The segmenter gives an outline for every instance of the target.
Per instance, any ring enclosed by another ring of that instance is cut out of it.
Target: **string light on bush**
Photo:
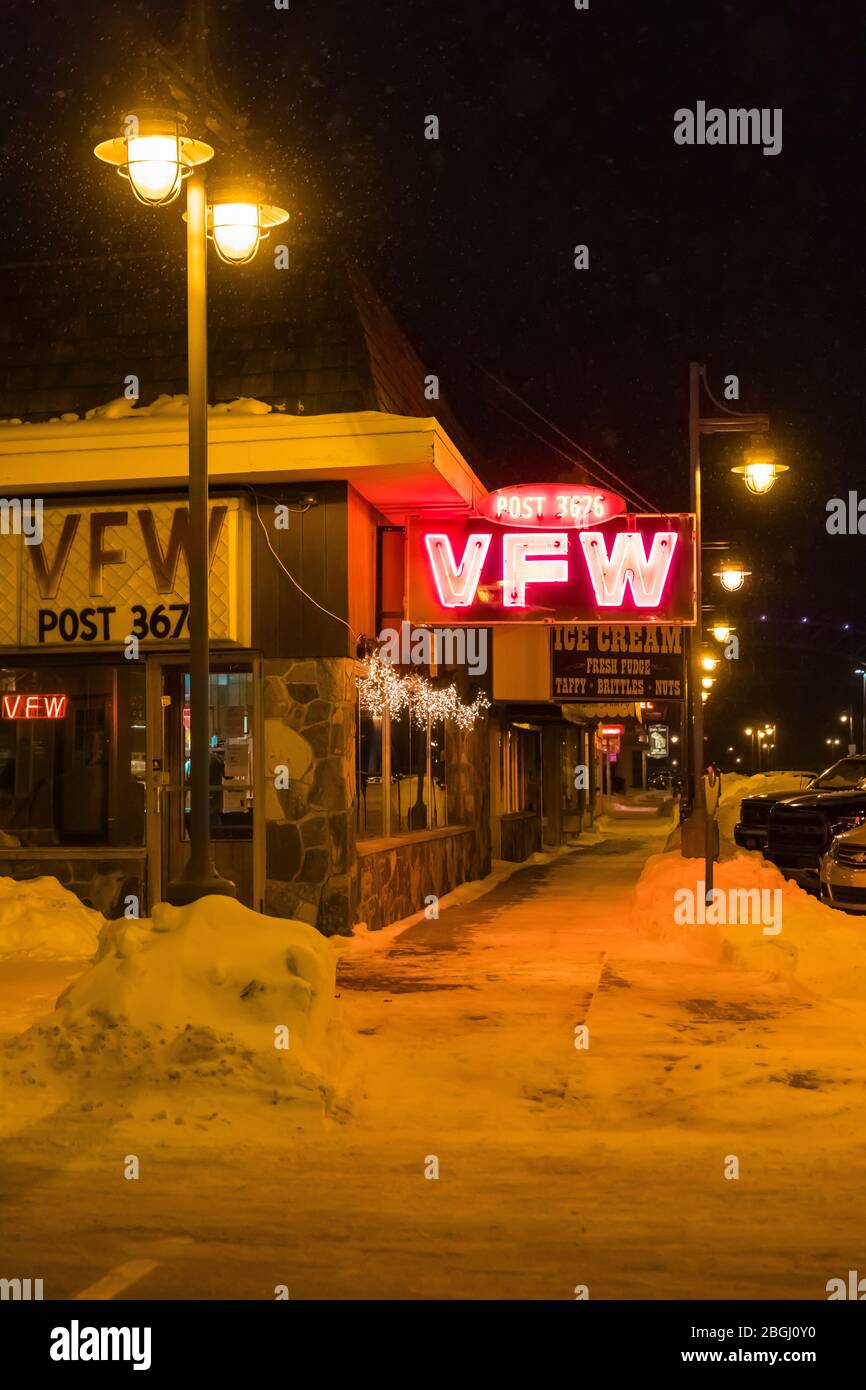
[[[373,653],[367,660],[365,674],[356,678],[361,707],[374,717],[381,717],[386,708],[392,716],[399,716],[406,708],[417,725],[424,728],[429,721],[448,720],[464,730],[471,729],[480,715],[489,707],[490,702],[484,692],[479,692],[470,705],[460,700],[455,684],[439,689],[420,674],[399,675],[392,665]]]

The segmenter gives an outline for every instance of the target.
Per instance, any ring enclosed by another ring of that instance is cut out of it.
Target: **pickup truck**
[[[779,867],[786,876],[794,879],[806,888],[818,890],[821,861],[836,836],[842,835],[866,822],[866,755],[846,757],[815,779],[803,794],[790,794],[776,801],[770,811],[765,857]]]
[[[791,789],[786,791],[754,795],[744,798],[740,805],[740,818],[734,828],[734,839],[736,844],[748,850],[766,850],[771,811],[776,803],[800,794],[797,790]],[[800,775],[803,780],[802,793],[810,790],[818,779],[814,772],[804,772]]]

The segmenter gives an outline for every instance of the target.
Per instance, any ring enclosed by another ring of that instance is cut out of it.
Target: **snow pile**
[[[9,1043],[6,1052],[44,1063],[91,1088],[101,1081],[141,1089],[190,1083],[197,1091],[207,1085],[241,1088],[250,1097],[328,1099],[328,1077],[341,1053],[335,1006],[335,946],[305,923],[260,915],[230,899],[211,895],[188,907],[156,906],[152,919],[106,921],[100,934],[97,959],[58,999],[54,1014]]]
[[[27,959],[34,960],[70,960],[93,956],[104,920],[100,913],[87,907],[55,878],[46,876],[30,880],[19,881],[5,877],[0,878],[0,961]]]
[[[86,420],[100,419],[111,420],[154,417],[171,418],[185,418],[188,413],[188,396],[179,394],[173,395],[162,393],[148,406],[140,406],[137,400],[123,396],[86,411]],[[241,397],[229,402],[225,402],[207,407],[211,415],[259,415],[271,413],[272,406],[252,398]]]
[[[784,978],[811,995],[837,999],[866,999],[866,931],[858,919],[832,909],[785,877],[757,852],[742,852],[714,864],[713,886],[724,893],[722,902],[702,913],[699,904],[704,877],[704,860],[683,858],[675,851],[649,857],[634,891],[633,912],[637,933],[676,947],[686,956],[768,972],[773,978]],[[755,889],[761,896],[760,905],[753,890],[748,911],[742,894]],[[692,898],[686,899],[681,890],[689,890]]]
[[[722,794],[718,804],[716,816],[719,826],[722,850],[734,847],[733,830],[740,817],[740,804],[743,798],[750,796],[771,795],[781,792],[789,792],[793,795],[804,790],[814,773],[794,771],[779,771],[746,776],[722,772]]]

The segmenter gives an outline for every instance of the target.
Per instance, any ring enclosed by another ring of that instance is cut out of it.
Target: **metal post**
[[[393,835],[392,820],[391,787],[391,720],[389,707],[384,704],[381,722],[381,773],[382,795],[382,824],[381,833],[385,838]],[[398,833],[402,828],[401,822],[402,812],[400,796],[400,784],[398,781]]]
[[[236,896],[235,884],[217,874],[212,858],[209,821],[210,741],[209,718],[209,613],[208,594],[209,558],[207,423],[207,319],[206,290],[207,216],[206,186],[203,174],[194,171],[187,180],[187,214],[189,457],[190,705],[190,796],[191,800],[190,855],[181,878],[170,885],[165,898],[175,905],[184,905],[210,894]]]
[[[682,852],[685,857],[698,857],[703,853],[706,833],[704,826],[705,815],[703,777],[704,759],[703,712],[700,657],[702,640],[701,468],[700,461],[700,391],[702,371],[700,364],[692,362],[689,366],[689,438],[690,504],[695,517],[695,577],[696,625],[688,630],[689,684],[691,712],[690,745],[690,778],[692,793],[692,812],[682,824]]]

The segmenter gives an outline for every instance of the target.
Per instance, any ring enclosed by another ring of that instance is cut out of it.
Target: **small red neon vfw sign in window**
[[[613,518],[603,529],[520,530],[491,525],[478,518],[447,519],[440,526],[429,520],[409,527],[409,617],[416,622],[441,622],[487,624],[506,622],[623,621],[695,622],[693,517],[680,514],[666,517],[651,515]]]
[[[2,694],[2,714],[4,719],[17,720],[60,719],[65,717],[69,697],[65,694]]]

